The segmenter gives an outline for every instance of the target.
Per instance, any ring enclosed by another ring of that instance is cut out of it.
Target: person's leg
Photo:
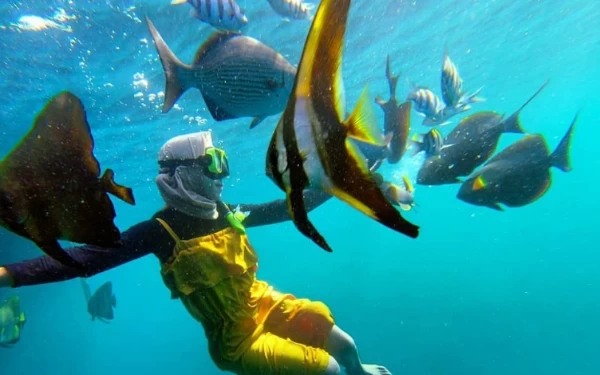
[[[327,342],[326,349],[346,371],[347,375],[392,375],[386,367],[370,364],[362,364],[360,360],[357,348],[352,337],[336,325],[334,325],[329,335]]]
[[[280,337],[268,332],[261,335],[256,339],[248,350],[242,355],[240,363],[240,369],[236,373],[240,375],[295,375],[299,374],[312,375],[340,375],[341,371],[340,367],[335,358],[330,355],[326,350],[305,345]]]

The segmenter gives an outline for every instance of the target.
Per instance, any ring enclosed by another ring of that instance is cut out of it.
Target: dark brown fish
[[[551,185],[551,177],[549,169],[555,167],[567,173],[571,170],[569,158],[570,141],[578,116],[576,116],[568,130],[554,152],[550,154],[545,139],[540,135],[529,135],[508,147],[494,157],[462,184],[457,196],[461,200],[474,205],[483,206],[502,211],[501,203],[509,207],[519,207],[532,203],[544,195]]]
[[[407,143],[410,127],[410,117],[412,102],[409,100],[399,105],[396,96],[396,89],[399,76],[391,74],[390,59],[388,54],[386,66],[386,76],[389,84],[390,94],[390,99],[386,101],[379,97],[375,97],[375,102],[381,107],[384,112],[384,135],[392,134],[391,140],[389,146],[389,152],[387,156],[388,163],[393,164],[398,163],[406,151]]]
[[[34,242],[47,254],[67,266],[76,267],[82,266],[62,250],[57,240],[61,239],[81,243],[106,247],[117,247],[120,243],[120,232],[113,222],[115,211],[107,193],[110,193],[128,203],[135,204],[131,189],[115,184],[112,170],[108,168],[100,179],[100,166],[93,154],[94,143],[81,101],[70,92],[63,92],[51,99],[36,119],[31,129],[20,142],[0,163],[0,224],[13,232]]]
[[[525,133],[520,124],[519,116],[524,107],[546,87],[549,81],[547,81],[515,112],[507,118],[502,114],[495,112],[480,112],[464,118],[445,139],[443,143],[452,147],[444,148],[439,155],[427,158],[418,172],[417,183],[424,185],[435,185],[461,183],[460,177],[469,175],[479,166],[489,159],[495,151],[501,135],[505,133],[516,133],[521,134]]]
[[[220,121],[243,117],[253,117],[251,129],[268,117],[279,113],[284,109],[291,92],[297,68],[292,65],[279,53],[256,39],[234,32],[215,32],[200,46],[191,65],[182,63],[169,48],[151,21],[146,16],[146,21],[159,55],[166,77],[165,99],[162,111],[167,113],[184,92],[191,88],[197,88],[201,93],[213,119]]]
[[[335,196],[371,218],[392,229],[413,238],[417,237],[419,227],[405,220],[385,197],[373,178],[357,146],[350,141],[349,137],[368,143],[381,146],[385,145],[385,139],[377,127],[366,88],[347,120],[341,120],[345,113],[342,97],[341,58],[350,0],[323,0],[320,4],[305,43],[292,93],[288,103],[271,139],[267,152],[266,163],[266,173],[277,186],[285,192],[290,215],[297,229],[326,251],[333,251],[309,220],[304,202],[303,191],[309,188],[321,190]]]

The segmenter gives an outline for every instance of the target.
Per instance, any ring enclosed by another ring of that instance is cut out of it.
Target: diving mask
[[[211,179],[216,180],[225,178],[229,176],[229,165],[227,156],[224,150],[214,147],[210,147],[205,150],[205,154],[196,159],[174,160],[165,160],[159,161],[160,167],[168,167],[173,169],[179,166],[183,166],[202,167],[205,175]]]

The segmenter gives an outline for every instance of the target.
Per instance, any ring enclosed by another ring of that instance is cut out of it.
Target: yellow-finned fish
[[[290,98],[271,139],[266,156],[266,173],[280,189],[286,192],[286,198],[290,215],[298,230],[326,251],[333,251],[309,220],[305,206],[303,191],[308,188],[324,191],[342,200],[368,216],[388,227],[413,238],[418,237],[418,227],[404,219],[385,197],[373,178],[362,155],[357,147],[348,137],[354,138],[364,142],[381,146],[385,145],[385,139],[378,129],[367,90],[364,90],[355,108],[346,120],[342,120],[345,110],[343,103],[343,86],[341,74],[343,45],[350,0],[324,0],[320,3],[306,41]]]
[[[17,296],[12,296],[3,303],[0,307],[0,347],[4,347],[6,348],[10,347],[20,340],[20,333],[26,321],[25,314],[21,311],[19,297]]]

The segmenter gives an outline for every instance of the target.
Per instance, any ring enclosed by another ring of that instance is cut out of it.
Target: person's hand
[[[10,287],[12,284],[12,278],[8,271],[5,267],[0,267],[0,287]]]

